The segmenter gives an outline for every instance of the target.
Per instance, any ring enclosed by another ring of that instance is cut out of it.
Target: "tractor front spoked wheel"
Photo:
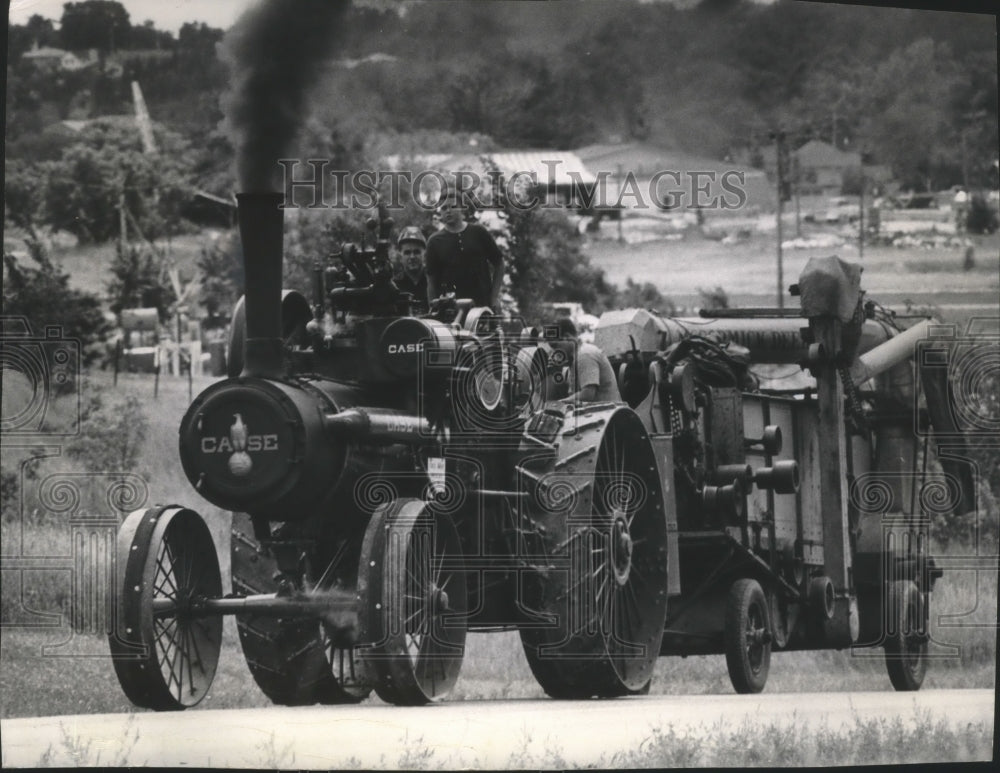
[[[255,682],[272,702],[279,705],[344,704],[356,703],[366,698],[372,689],[368,674],[354,647],[341,647],[335,632],[329,631],[324,623],[311,618],[289,619],[266,616],[241,615],[236,619],[241,648]],[[233,513],[231,562],[233,590],[237,596],[275,593],[278,589],[275,577],[278,573],[277,561],[255,538],[250,517],[244,513]],[[325,583],[337,581],[356,571],[358,544],[347,542],[332,551],[321,578],[309,578]],[[277,539],[293,537],[286,523],[273,536]]]
[[[772,635],[767,599],[759,583],[754,579],[743,578],[734,582],[729,591],[726,604],[724,638],[726,662],[732,684],[737,693],[748,694],[761,692],[766,684],[770,664]]]
[[[365,536],[359,570],[359,589],[362,623],[363,658],[373,674],[376,693],[386,702],[398,705],[419,705],[443,699],[456,683],[463,659],[467,622],[467,588],[457,531],[449,518],[432,512],[423,501],[403,498],[382,506],[372,517]]]
[[[886,667],[892,685],[898,691],[915,691],[920,689],[926,675],[928,646],[927,610],[924,599],[914,581],[895,581],[889,588],[887,609],[889,628],[886,632],[884,647]]]
[[[221,617],[198,615],[198,601],[220,598],[222,591],[219,562],[209,528],[195,511],[174,506],[160,506],[132,512],[121,526],[117,542],[119,580],[112,608],[116,610],[115,626],[109,637],[115,672],[126,695],[135,705],[160,711],[184,709],[198,704],[207,694],[215,675],[221,649],[223,623]]]

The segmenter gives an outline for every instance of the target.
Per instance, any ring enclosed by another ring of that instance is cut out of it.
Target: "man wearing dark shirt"
[[[398,288],[413,295],[413,309],[415,313],[424,313],[427,308],[428,285],[427,278],[424,268],[424,253],[426,246],[426,240],[418,226],[408,226],[401,231],[397,241],[397,246],[401,256],[401,263],[402,271],[396,276],[394,280]]]
[[[444,293],[453,292],[457,298],[471,298],[475,306],[488,306],[498,311],[504,272],[503,257],[492,236],[483,226],[475,223],[467,223],[460,195],[450,191],[437,209],[443,228],[431,236],[427,244],[425,266],[428,282],[428,302],[433,301]]]

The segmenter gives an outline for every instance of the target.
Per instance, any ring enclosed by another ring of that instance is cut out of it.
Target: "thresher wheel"
[[[379,507],[369,523],[362,550],[359,581],[363,641],[372,645],[361,651],[373,674],[376,692],[384,701],[398,705],[418,705],[442,699],[456,683],[464,654],[467,618],[467,590],[458,535],[448,516],[434,514],[424,502],[416,499],[400,499]]]
[[[221,649],[222,617],[198,617],[191,612],[200,599],[219,598],[222,592],[219,562],[208,526],[196,512],[184,508],[159,506],[133,512],[123,523],[117,539],[118,577],[113,607],[116,611],[115,626],[109,637],[115,671],[127,697],[138,706],[158,710],[180,710],[197,704],[205,697],[213,681]]]
[[[726,661],[731,681],[737,693],[745,694],[761,692],[766,684],[770,663],[772,634],[767,600],[759,583],[754,579],[743,578],[736,581],[730,588],[726,602],[724,637]]]
[[[914,581],[894,581],[889,588],[888,609],[888,628],[884,645],[886,665],[891,683],[897,691],[915,691],[920,689],[926,674],[928,645],[927,612],[923,597]]]
[[[370,681],[354,647],[336,647],[324,624],[313,619],[290,619],[241,615],[236,620],[243,653],[255,682],[271,701],[280,705],[297,705],[355,703],[367,697],[371,691]],[[232,580],[234,593],[241,596],[277,592],[275,558],[255,540],[250,516],[234,512],[232,527]],[[325,583],[348,577],[353,582],[358,546],[346,544],[336,551],[323,572]],[[282,538],[289,526],[285,525],[275,530],[274,538]]]
[[[666,612],[667,558],[663,498],[653,448],[638,416],[628,408],[607,406],[569,415],[554,439],[556,456],[541,466],[528,459],[519,471],[527,496],[522,498],[522,528],[527,564],[534,569],[523,576],[522,607],[536,619],[524,622],[519,633],[533,674],[547,694],[556,698],[610,697],[647,692],[660,647]]]

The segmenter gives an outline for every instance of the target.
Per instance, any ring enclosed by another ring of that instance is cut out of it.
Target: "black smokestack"
[[[292,156],[298,131],[305,121],[308,95],[323,70],[323,65],[334,48],[338,31],[349,3],[344,0],[266,0],[244,13],[227,33],[220,46],[220,57],[230,67],[232,86],[222,99],[226,128],[235,148],[238,185],[241,191],[272,191],[282,189],[277,159]]]
[[[278,192],[237,193],[240,235],[243,247],[245,275],[245,300],[246,336],[245,363],[242,375],[278,379],[283,373],[281,302],[283,238],[283,210],[279,208],[284,196]]]
[[[305,123],[308,96],[334,46],[335,34],[349,3],[339,0],[265,0],[244,13],[220,44],[220,56],[230,67],[232,86],[223,97],[224,126],[235,148],[238,186],[239,224],[245,269],[246,356],[243,376],[278,378],[283,374],[281,307],[283,240],[282,182],[277,159],[293,156],[299,128]]]

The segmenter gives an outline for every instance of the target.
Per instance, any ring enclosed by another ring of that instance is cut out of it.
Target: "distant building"
[[[472,180],[478,178],[481,184],[477,192],[478,201],[487,208],[500,204],[493,198],[499,184],[508,195],[524,196],[526,200],[534,196],[539,203],[554,203],[571,208],[580,208],[591,194],[591,190],[596,179],[575,154],[567,151],[543,150],[539,151],[504,151],[481,153],[390,155],[383,161],[391,171],[409,171],[415,176],[428,169],[438,173],[448,185],[460,180],[463,187],[470,185]],[[426,201],[437,199],[440,179],[435,176],[422,176],[421,181],[421,198]],[[468,173],[468,177],[462,178],[462,173]]]
[[[895,188],[890,167],[885,165],[868,163],[862,166],[862,155],[858,152],[842,151],[830,144],[819,140],[811,140],[798,149],[790,152],[788,158],[789,167],[785,172],[786,179],[791,181],[796,162],[799,170],[798,192],[802,196],[812,196],[825,198],[842,195],[846,176],[864,174],[866,190],[884,192]],[[759,148],[760,162],[773,185],[776,181],[777,171],[774,144]]]
[[[595,176],[599,190],[604,189],[606,202],[609,207],[639,208],[645,206],[675,210],[717,209],[724,212],[727,207],[742,210],[749,208],[768,209],[774,207],[775,193],[764,172],[747,166],[639,142],[627,143],[597,144],[578,148],[575,153]]]
[[[69,71],[79,70],[91,65],[94,61],[89,57],[81,57],[71,52],[51,47],[40,47],[36,40],[31,50],[23,54],[22,59],[30,63],[37,69],[44,72]]]
[[[530,196],[534,194],[541,203],[554,203],[574,209],[586,208],[585,204],[591,196],[596,178],[576,154],[568,151],[547,150],[543,151],[514,151],[489,153],[489,157],[499,170],[509,187],[519,188]]]
[[[842,151],[830,144],[819,140],[811,140],[790,155],[793,159],[797,159],[799,170],[799,190],[802,195],[822,195],[826,196],[839,195],[843,187],[846,175],[860,172],[862,161],[860,153]]]

